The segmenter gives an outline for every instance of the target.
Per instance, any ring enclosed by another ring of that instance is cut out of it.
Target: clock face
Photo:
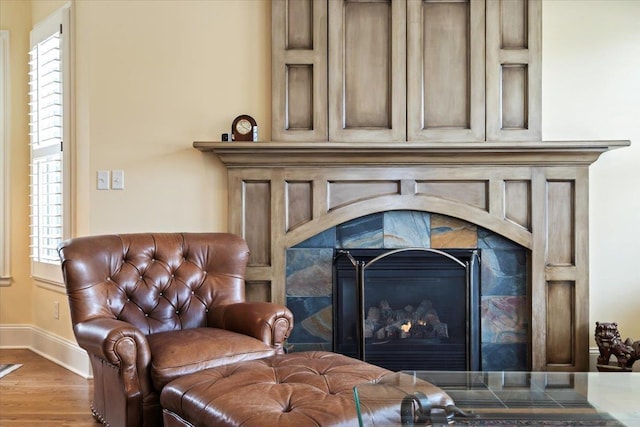
[[[241,134],[245,135],[252,131],[252,126],[250,122],[246,119],[242,119],[237,123],[236,127],[237,131]]]
[[[254,133],[254,126],[257,131],[257,124],[254,118],[245,114],[243,114],[236,117],[233,121],[231,127],[234,141],[253,141],[257,137]]]

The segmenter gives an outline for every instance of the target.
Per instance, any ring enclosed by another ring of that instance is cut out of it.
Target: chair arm
[[[152,388],[149,371],[151,356],[149,345],[145,335],[139,329],[127,322],[108,318],[98,318],[79,323],[74,326],[74,332],[79,345],[89,353],[113,365],[117,366],[124,384],[126,394],[130,396],[140,393],[144,396],[151,392]]]
[[[150,350],[145,336],[140,330],[129,323],[115,319],[105,318],[97,318],[89,321],[79,323],[74,326],[74,332],[79,345],[90,353],[102,358],[106,361],[117,366],[136,364],[140,362],[148,364],[150,360]]]
[[[209,322],[210,326],[228,330],[254,337],[276,349],[278,354],[284,353],[283,346],[293,327],[293,313],[286,307],[279,304],[264,302],[243,302],[218,307],[210,312]]]

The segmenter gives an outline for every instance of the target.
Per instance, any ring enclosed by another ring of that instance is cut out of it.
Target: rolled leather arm
[[[150,377],[148,371],[151,358],[150,349],[146,337],[140,330],[129,323],[109,318],[97,318],[88,321],[79,323],[74,326],[74,332],[79,345],[88,352],[103,359],[109,363],[118,367],[121,373],[128,395],[142,391],[145,395],[151,390]]]
[[[209,322],[210,326],[228,330],[257,338],[275,349],[279,355],[285,352],[283,346],[293,327],[293,313],[286,307],[279,304],[264,302],[243,302],[218,307],[210,312]]]

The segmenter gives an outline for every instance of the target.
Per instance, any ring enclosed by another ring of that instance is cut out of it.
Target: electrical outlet
[[[60,316],[59,309],[59,301],[54,301],[53,314],[55,319],[59,319],[59,314]]]

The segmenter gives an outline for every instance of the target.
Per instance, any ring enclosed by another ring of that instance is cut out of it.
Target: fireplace
[[[478,250],[464,249],[442,251],[428,248],[408,248],[395,250],[375,249],[335,250],[333,282],[334,307],[333,350],[395,371],[412,369],[427,370],[480,370],[479,345],[479,288],[480,274]]]
[[[394,241],[387,245],[386,236],[373,245],[363,239],[345,243],[341,236],[346,224],[404,211],[450,218],[469,224],[463,245],[434,234],[429,243],[426,233],[410,232],[410,246],[438,248],[482,248],[481,361],[482,370],[509,368],[558,371],[587,371],[590,327],[588,320],[588,218],[589,166],[608,150],[628,146],[630,141],[536,141],[514,141],[406,143],[386,142],[280,142],[254,143],[194,142],[194,147],[204,152],[214,152],[228,170],[228,230],[246,238],[251,252],[246,275],[246,295],[249,300],[281,302],[294,310],[297,328],[289,339],[289,350],[332,349],[332,260],[334,248],[397,248]],[[292,269],[294,264],[304,264],[303,269]],[[305,280],[305,271],[314,281]]]

